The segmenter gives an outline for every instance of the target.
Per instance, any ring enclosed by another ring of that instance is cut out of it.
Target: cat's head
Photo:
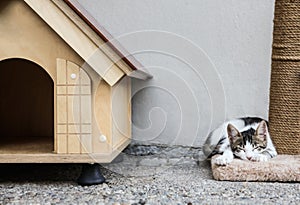
[[[261,121],[258,126],[256,130],[252,129],[252,128],[248,130],[243,132],[239,132],[233,125],[229,124],[227,128],[228,137],[229,139],[231,148],[235,156],[240,158],[244,160],[250,160],[252,159],[254,155],[262,153],[266,148],[267,146],[267,141],[268,129],[267,125],[265,121]]]

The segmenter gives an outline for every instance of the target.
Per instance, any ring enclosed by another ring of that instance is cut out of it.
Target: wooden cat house
[[[129,144],[131,136],[131,77],[146,79],[151,76],[137,68],[141,65],[131,57],[126,57],[126,52],[116,43],[108,42],[109,35],[76,1],[60,0],[1,0],[0,7],[0,163],[103,163],[110,162]]]

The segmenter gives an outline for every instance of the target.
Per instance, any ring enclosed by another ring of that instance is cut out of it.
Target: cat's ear
[[[266,140],[268,132],[268,129],[267,124],[264,120],[260,122],[256,130],[256,135],[259,139]]]
[[[235,141],[240,135],[239,131],[232,125],[230,124],[228,124],[227,129],[228,137],[231,143]]]

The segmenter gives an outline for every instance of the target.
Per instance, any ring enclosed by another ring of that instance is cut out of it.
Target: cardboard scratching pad
[[[266,162],[252,162],[238,159],[234,159],[233,162],[226,166],[220,166],[212,163],[212,170],[214,179],[218,180],[233,181],[267,181],[290,182],[300,182],[300,155],[279,155],[273,158]],[[212,158],[220,156],[221,155],[217,155]]]

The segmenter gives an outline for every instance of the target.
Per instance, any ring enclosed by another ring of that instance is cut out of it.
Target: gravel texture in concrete
[[[228,204],[300,204],[300,183],[252,182],[231,182],[217,181],[213,180],[209,162],[205,160],[200,149],[179,147],[145,146],[133,145],[124,151],[113,163],[102,165],[102,171],[108,181],[104,184],[86,187],[79,186],[75,181],[79,175],[81,170],[81,165],[71,164],[0,164],[0,204],[116,204]]]

